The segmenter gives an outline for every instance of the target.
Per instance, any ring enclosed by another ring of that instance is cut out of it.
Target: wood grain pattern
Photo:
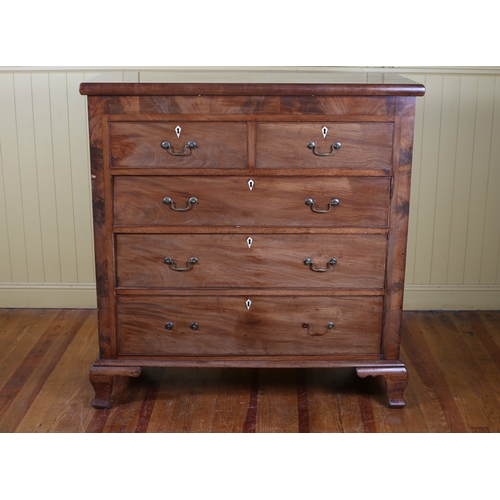
[[[178,121],[174,122],[110,122],[110,151],[112,167],[127,167],[144,168],[159,167],[180,168],[184,167],[197,168],[245,168],[247,164],[247,128],[246,123],[220,122],[213,123]],[[187,150],[188,154],[184,156],[175,156],[160,146],[164,140],[171,143],[171,151],[175,153],[186,153],[184,146],[193,140],[197,147]],[[178,139],[175,130],[178,125],[182,128],[181,134]]]
[[[112,395],[113,407],[108,410],[95,410],[89,406],[92,390],[87,375],[97,353],[97,311],[0,309],[0,353],[15,342],[20,348],[10,349],[9,359],[13,370],[1,371],[4,388],[0,432],[48,433],[121,432],[258,432],[299,432],[307,419],[310,433],[404,432],[413,433],[500,432],[500,367],[498,361],[498,347],[500,343],[500,312],[404,312],[403,320],[402,356],[409,373],[409,385],[405,392],[406,408],[397,411],[387,408],[383,388],[375,378],[358,379],[353,368],[318,368],[281,370],[238,368],[144,368],[140,378],[116,378]],[[15,387],[17,397],[10,392]]]
[[[82,326],[91,311],[85,310],[74,312],[67,310],[60,312],[48,325],[42,320],[38,330],[40,334],[35,343],[29,336],[23,336],[23,340],[30,342],[31,349],[21,359],[17,358],[18,363],[14,372],[10,374],[0,392],[0,418],[5,432],[12,432],[19,424],[22,418],[31,406],[41,389]],[[54,316],[49,312],[46,319],[50,319]],[[10,360],[14,359],[11,352]],[[16,400],[16,405],[11,404]]]
[[[388,241],[388,256],[386,272],[386,297],[384,305],[384,327],[382,349],[385,359],[398,359],[400,354],[401,326],[407,247],[408,218],[409,212],[413,142],[414,132],[414,117],[416,101],[416,97],[401,97],[397,99],[398,119],[397,137],[396,142],[398,148],[394,160],[395,164],[393,182],[393,195],[391,201]]]
[[[258,95],[262,94],[279,95],[305,95],[309,96],[330,95],[334,96],[359,95],[377,96],[396,95],[423,95],[423,88],[414,82],[396,74],[384,73],[372,74],[368,77],[359,73],[332,73],[328,77],[326,82],[318,83],[315,76],[303,75],[299,84],[287,80],[287,83],[207,83],[203,81],[196,83],[185,82],[181,83],[149,83],[135,84],[131,89],[130,85],[115,83],[81,83],[80,92],[86,95],[142,95],[146,96],[167,95],[236,95]]]
[[[106,215],[110,212],[111,199],[109,201],[110,180],[107,174],[109,167],[109,156],[104,154],[104,148],[107,141],[107,135],[103,130],[103,114],[104,100],[98,97],[89,97],[88,102],[92,195],[93,225],[96,281],[97,305],[99,320],[99,348],[101,356],[112,356],[113,351],[114,327],[113,314],[114,310],[113,295],[113,258],[109,216]],[[104,131],[107,126],[104,122]]]
[[[159,95],[155,96],[102,96],[106,101],[106,112],[124,115],[136,114],[140,111],[141,115],[153,116],[166,113],[170,115],[183,114],[208,114],[215,113],[233,116],[237,115],[267,116],[270,112],[279,113],[285,116],[293,116],[298,112],[312,116],[320,114],[328,114],[342,117],[350,115],[361,116],[369,109],[370,115],[381,117],[392,113],[394,105],[394,98],[380,97],[367,97],[361,96],[353,100],[344,96],[299,95],[289,96],[260,95],[238,96],[208,96],[204,95],[188,96],[184,95],[178,96]]]
[[[340,355],[379,354],[380,341],[382,297],[269,297],[251,296],[251,309],[247,309],[245,298],[207,296],[193,297],[145,297],[118,297],[118,335],[120,355],[172,355],[176,356],[245,355]],[[165,329],[167,321],[173,325],[170,330]],[[335,325],[331,329],[326,328],[329,321]],[[197,330],[191,330],[192,322],[197,324]]]
[[[256,130],[256,168],[298,168],[302,169],[317,168],[388,168],[392,167],[393,141],[393,123],[331,123],[328,119],[324,122],[312,123],[257,123]],[[316,142],[318,153],[331,153],[332,147],[336,142],[341,143],[341,148],[328,156],[317,156],[306,145],[311,141]],[[322,129],[325,125],[328,129],[327,137],[323,138]]]
[[[390,189],[390,178],[356,177],[312,177],[308,178],[286,177],[263,177],[251,174],[254,185],[251,192],[247,183],[250,177],[186,176],[114,176],[114,225],[165,226],[245,226],[308,227],[387,227]],[[162,201],[167,196],[173,201],[175,208],[187,208],[190,197],[196,197],[197,202],[189,211],[177,212]],[[332,207],[328,214],[314,213],[305,201],[309,198],[313,199],[315,210],[328,210],[329,203],[335,198],[339,200],[339,205]]]
[[[147,234],[116,234],[116,283],[118,287],[153,288],[250,288],[254,287],[291,288],[369,288],[380,289],[384,287],[385,256],[387,241],[386,235],[322,235],[282,234],[277,236],[266,234],[253,234],[249,231],[248,235],[176,234],[165,235]],[[307,258],[311,258],[314,269],[327,269],[329,260],[335,258],[337,263],[324,272],[315,272],[303,262]],[[173,260],[176,268],[191,268],[187,271],[175,271],[163,261],[167,257]],[[188,266],[188,261],[195,256],[199,263]],[[253,238],[249,249],[247,237]]]

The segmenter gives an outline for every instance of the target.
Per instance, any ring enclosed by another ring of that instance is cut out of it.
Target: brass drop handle
[[[190,210],[192,207],[198,203],[197,197],[193,197],[189,198],[187,206],[184,208],[179,208],[175,207],[174,201],[169,197],[164,197],[163,202],[163,203],[171,207],[170,208],[175,211],[182,212]]]
[[[195,257],[190,258],[188,262],[187,263],[187,267],[183,268],[176,267],[175,262],[169,257],[164,258],[164,263],[170,266],[171,269],[175,271],[188,271],[193,268],[191,267],[194,265],[198,263],[198,259]]]
[[[161,143],[161,147],[166,150],[172,155],[177,156],[185,156],[190,155],[192,149],[196,148],[197,146],[196,142],[192,141],[190,141],[185,145],[183,147],[183,151],[179,152],[175,152],[172,147],[170,143],[170,142],[165,140]]]
[[[331,148],[330,152],[325,152],[321,153],[316,150],[316,146],[315,142],[311,142],[313,141],[307,143],[307,147],[312,150],[313,154],[317,155],[318,156],[329,156],[333,154],[335,150],[340,150],[342,146],[343,145],[339,142],[335,142],[331,147]]]
[[[303,260],[304,265],[309,266],[312,271],[317,272],[325,272],[329,270],[331,266],[337,264],[337,259],[333,258],[330,259],[327,263],[327,267],[325,268],[316,268],[315,269],[314,264],[310,258],[307,258]]]
[[[326,329],[323,333],[315,332],[313,327],[314,326],[310,324],[306,322],[302,324],[302,328],[305,329],[307,334],[311,336],[320,336],[327,335],[325,334],[329,332],[327,331],[333,329],[335,325],[334,324],[333,322],[328,322],[326,325]]]
[[[332,207],[334,206],[338,206],[340,204],[340,200],[337,198],[333,198],[328,205],[328,209],[324,210],[322,209],[318,209],[314,208],[314,200],[311,198],[307,198],[304,203],[308,206],[310,206],[311,210],[312,211],[316,213],[326,213],[330,212]]]

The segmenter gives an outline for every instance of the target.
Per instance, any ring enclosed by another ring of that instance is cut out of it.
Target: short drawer
[[[393,160],[393,142],[394,124],[386,122],[334,123],[309,123],[258,123],[256,129],[256,168],[336,168],[359,169],[391,169]]]
[[[110,122],[110,137],[111,167],[150,168],[154,167],[175,168],[247,168],[247,123],[217,122]],[[177,137],[178,127],[182,130]]]
[[[114,224],[119,225],[218,226],[311,227],[387,227],[390,195],[390,179],[386,177],[274,177],[160,176],[114,176]]]
[[[145,288],[256,288],[260,287],[289,288],[329,288],[382,289],[384,284],[387,235],[284,234],[254,234],[250,231],[246,234],[116,234],[116,283],[118,287]]]
[[[178,297],[138,296],[119,296],[117,300],[117,319],[118,355],[179,356],[246,355],[378,355],[380,351],[382,320],[382,297],[334,297],[314,296],[294,297],[248,296],[212,296]]]

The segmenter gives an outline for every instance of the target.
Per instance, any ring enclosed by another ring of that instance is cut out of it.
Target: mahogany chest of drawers
[[[399,356],[415,102],[424,92],[423,86],[395,75],[359,73],[324,82],[280,83],[83,83],[79,91],[88,97],[100,353],[89,374],[96,394],[92,403],[95,408],[109,407],[114,376],[138,376],[144,366],[265,367],[353,367],[360,377],[383,375],[391,407],[404,406],[403,392],[407,384],[407,371]]]

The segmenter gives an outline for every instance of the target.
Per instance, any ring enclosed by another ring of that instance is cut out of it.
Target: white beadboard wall
[[[81,68],[0,68],[0,307],[96,307],[94,272],[86,99],[77,92],[81,82],[105,73],[108,80],[123,81],[154,80],[158,68],[117,69]],[[405,68],[385,68],[426,85],[426,96],[417,100],[417,109],[404,309],[500,309],[500,67],[480,68]],[[314,68],[315,71],[380,71],[380,68]],[[213,73],[223,70],[212,68],[212,79],[218,79]],[[192,69],[181,68],[187,75]]]

